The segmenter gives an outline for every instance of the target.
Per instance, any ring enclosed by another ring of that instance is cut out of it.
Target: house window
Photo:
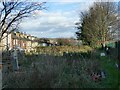
[[[15,35],[16,37],[16,33],[12,33]]]
[[[24,46],[25,46],[24,42],[23,45]]]

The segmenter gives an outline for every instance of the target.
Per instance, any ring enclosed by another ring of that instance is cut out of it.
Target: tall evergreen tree
[[[114,2],[95,2],[93,6],[89,9],[90,10],[86,12],[82,12],[81,15],[81,23],[76,23],[77,27],[77,29],[80,31],[76,32],[77,36],[78,39],[82,39],[84,43],[89,45],[94,46],[98,44],[98,42],[102,42],[100,43],[105,44],[105,41],[111,40],[112,38],[112,34],[115,30],[115,26],[117,25],[117,18],[116,7]]]

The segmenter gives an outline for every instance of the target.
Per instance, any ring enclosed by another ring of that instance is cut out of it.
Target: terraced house
[[[7,49],[10,50],[16,47],[17,47],[21,49],[25,49],[23,50],[29,51],[33,49],[35,47],[39,45],[38,40],[37,42],[38,38],[37,37],[22,33],[18,32],[13,32],[7,35],[7,33],[5,33],[3,37],[4,37],[1,42],[0,48],[1,46],[2,51],[7,50]]]

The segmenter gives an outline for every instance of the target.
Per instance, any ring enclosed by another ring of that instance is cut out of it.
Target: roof
[[[19,36],[12,34],[12,38],[15,39],[26,41],[34,41],[30,39],[25,37],[24,34],[22,37],[21,35]],[[15,32],[15,34],[16,34],[16,33]]]

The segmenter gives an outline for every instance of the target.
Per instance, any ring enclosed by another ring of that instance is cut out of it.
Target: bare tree
[[[8,2],[6,1],[8,0],[3,0],[5,1],[1,1],[0,4],[0,43],[3,38],[3,34],[7,32],[11,33],[11,32],[15,30],[23,18],[28,17],[36,10],[40,10],[45,9],[44,4],[47,2],[30,2],[24,1],[24,2],[20,0],[12,0]]]

